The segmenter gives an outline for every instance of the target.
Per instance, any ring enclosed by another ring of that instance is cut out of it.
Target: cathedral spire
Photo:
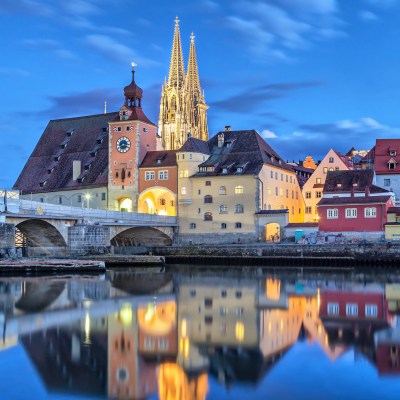
[[[179,20],[177,16],[175,20],[175,25],[173,43],[171,56],[169,74],[168,81],[168,85],[179,88],[183,87],[185,77],[184,72],[184,66],[181,43],[179,25]]]
[[[191,40],[190,45],[189,58],[186,78],[186,82],[188,91],[197,97],[201,97],[200,83],[199,79],[197,62],[195,46],[194,40],[195,38],[193,32],[190,37]]]

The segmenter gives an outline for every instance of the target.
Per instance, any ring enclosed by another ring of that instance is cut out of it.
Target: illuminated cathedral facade
[[[198,70],[195,46],[193,32],[191,35],[189,57],[186,74],[185,73],[178,18],[176,18],[168,79],[166,79],[162,87],[159,118],[158,125],[158,133],[161,138],[163,148],[166,150],[176,150],[182,147],[188,138],[193,137],[207,142],[208,139],[207,111],[208,107],[205,102],[203,90],[201,89]]]

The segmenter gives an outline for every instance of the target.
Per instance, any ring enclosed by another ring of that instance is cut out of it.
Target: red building
[[[350,170],[348,171],[336,171],[328,172],[327,178],[323,190],[323,197],[318,204],[319,230],[327,232],[377,232],[384,231],[384,226],[387,221],[387,209],[394,206],[393,198],[393,194],[387,190],[379,187],[373,184],[373,170]]]

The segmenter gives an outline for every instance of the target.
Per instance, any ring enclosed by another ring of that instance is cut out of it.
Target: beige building
[[[304,210],[300,187],[294,171],[254,130],[244,131],[233,131],[229,130],[219,133],[206,143],[191,137],[177,153],[178,175],[178,209],[181,243],[212,243],[216,241],[230,243],[257,241],[265,241],[281,235],[281,228],[289,222],[302,222]]]
[[[326,155],[316,168],[314,172],[304,185],[302,191],[305,205],[304,214],[304,222],[318,222],[318,212],[317,205],[322,198],[323,189],[327,174],[329,171],[342,170],[347,170],[352,169],[352,165],[348,158],[332,149],[330,149]]]

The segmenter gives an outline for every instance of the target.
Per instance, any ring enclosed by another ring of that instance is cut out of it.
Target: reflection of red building
[[[374,292],[358,291],[321,291],[321,296],[320,317],[355,319],[386,320],[386,313],[387,307],[383,290]]]
[[[386,329],[375,334],[376,350],[376,361],[377,367],[379,374],[384,375],[400,375],[400,329]]]

